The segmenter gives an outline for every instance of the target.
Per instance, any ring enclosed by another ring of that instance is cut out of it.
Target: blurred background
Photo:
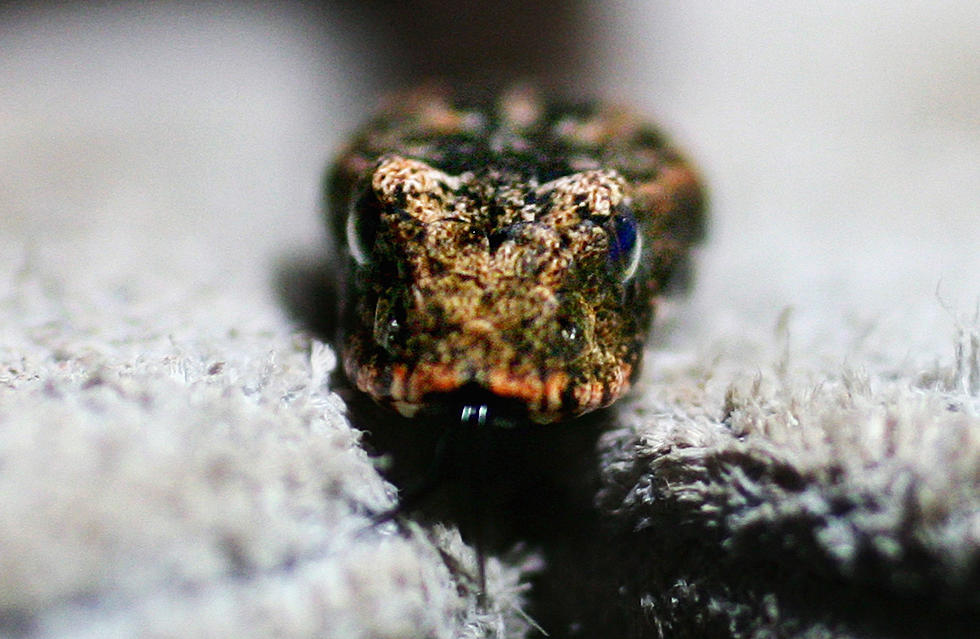
[[[625,102],[660,122],[702,167],[712,195],[712,225],[696,295],[711,321],[739,323],[746,313],[774,315],[779,307],[897,309],[940,292],[954,308],[971,309],[980,290],[980,223],[980,5],[970,0],[883,2],[864,0],[721,2],[715,0],[495,3],[426,0],[409,3],[334,0],[320,3],[52,3],[0,5],[0,241],[6,254],[43,253],[68,273],[94,269],[123,280],[142,270],[222,286],[234,281],[251,287],[284,252],[314,250],[323,243],[318,207],[320,178],[333,153],[383,92],[433,75],[493,85],[531,76],[550,86]]]

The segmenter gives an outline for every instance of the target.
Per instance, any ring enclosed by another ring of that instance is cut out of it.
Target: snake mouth
[[[430,421],[450,423],[466,422],[479,427],[488,426],[494,428],[512,429],[526,425],[531,421],[526,403],[517,399],[501,397],[476,384],[470,383],[450,392],[429,395],[426,402],[415,410],[415,418]]]
[[[390,406],[406,417],[417,417],[443,402],[445,397],[477,393],[512,406],[520,406],[521,410],[508,412],[526,415],[531,422],[545,424],[577,416],[611,404],[629,390],[632,367],[629,363],[623,363],[603,379],[570,376],[566,371],[518,372],[505,368],[492,368],[475,372],[450,364],[420,362],[412,366],[401,362],[379,366],[358,363],[354,357],[346,357],[344,363],[347,374],[359,389],[379,403]]]

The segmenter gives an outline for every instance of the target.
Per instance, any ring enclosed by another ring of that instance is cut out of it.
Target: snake
[[[391,95],[339,153],[326,178],[326,219],[336,250],[337,328],[333,343],[347,379],[362,393],[407,417],[421,418],[447,403],[463,407],[462,421],[539,424],[559,423],[610,405],[625,395],[638,376],[655,311],[676,274],[685,270],[692,247],[704,234],[706,197],[698,172],[658,128],[625,106],[553,95],[522,84],[496,94],[428,85]]]

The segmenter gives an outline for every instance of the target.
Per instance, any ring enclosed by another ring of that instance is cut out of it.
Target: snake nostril
[[[378,345],[389,353],[394,353],[403,340],[406,323],[404,306],[400,301],[387,298],[380,298],[376,304],[373,331],[373,339]]]

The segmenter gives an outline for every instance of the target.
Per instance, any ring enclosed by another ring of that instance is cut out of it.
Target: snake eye
[[[369,187],[354,201],[349,210],[346,223],[346,241],[350,254],[357,264],[363,266],[373,261],[375,243],[380,225],[380,219],[381,205],[373,191]]]
[[[630,209],[626,207],[619,207],[606,225],[606,229],[609,235],[609,248],[608,261],[612,274],[621,282],[625,283],[635,275],[639,263],[642,246],[642,237],[638,232],[637,223]]]
[[[595,321],[594,314],[589,305],[581,294],[573,293],[559,293],[557,297],[558,307],[554,317],[549,320],[549,328],[553,337],[551,343],[553,350],[553,354],[569,362],[574,361],[585,355],[595,338]]]

